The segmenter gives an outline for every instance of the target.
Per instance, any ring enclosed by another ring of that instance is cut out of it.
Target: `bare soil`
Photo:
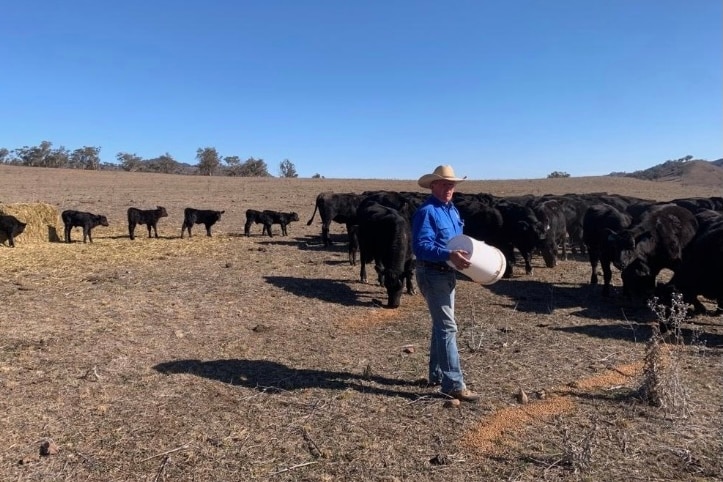
[[[0,480],[190,480],[417,481],[524,480],[723,480],[723,323],[716,317],[698,317],[683,326],[685,343],[671,351],[683,372],[691,416],[679,417],[641,401],[637,391],[647,343],[655,317],[647,307],[621,299],[617,272],[613,297],[602,299],[598,287],[589,286],[590,268],[584,257],[572,257],[549,270],[537,256],[531,277],[516,267],[514,276],[486,288],[460,278],[457,294],[460,349],[468,385],[483,396],[480,403],[445,409],[443,396],[417,382],[427,374],[429,318],[421,296],[405,295],[398,310],[380,308],[384,288],[359,283],[358,267],[348,265],[343,226],[332,226],[333,247],[319,246],[320,217],[307,227],[319,191],[419,190],[414,180],[256,179],[76,171],[0,166],[0,203],[39,202],[107,215],[111,226],[94,229],[94,243],[83,244],[80,229],[73,231],[74,243],[25,243],[20,235],[15,249],[0,247],[3,280],[0,291]],[[605,191],[661,200],[679,197],[720,195],[720,186],[674,181],[660,183],[624,178],[591,178],[464,182],[459,190],[507,195]],[[289,236],[262,237],[260,225],[246,238],[242,232],[248,208],[296,211],[302,220],[289,226]],[[137,227],[135,242],[128,239],[125,213],[128,207],[151,208],[164,205],[170,214],[159,222],[160,239],[148,238],[144,226]],[[199,224],[192,238],[179,239],[184,207],[227,210],[210,239]]]

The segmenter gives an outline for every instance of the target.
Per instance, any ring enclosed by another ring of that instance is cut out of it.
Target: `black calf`
[[[86,243],[86,240],[93,242],[91,233],[93,228],[100,225],[103,226],[110,226],[105,215],[96,215],[91,213],[72,210],[65,210],[60,214],[64,224],[64,238],[67,243],[71,243],[71,232],[73,227],[83,227],[83,243]]]
[[[158,238],[157,227],[157,223],[160,218],[168,216],[166,209],[157,205],[157,209],[149,210],[141,210],[133,207],[129,208],[127,212],[128,216],[129,236],[132,241],[134,238],[134,231],[137,224],[143,224],[147,225],[149,239],[151,236],[151,229],[153,229],[156,238]]]

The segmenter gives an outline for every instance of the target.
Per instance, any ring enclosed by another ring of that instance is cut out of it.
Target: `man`
[[[419,289],[426,301],[432,320],[428,385],[441,385],[441,393],[464,402],[476,402],[480,397],[466,387],[461,369],[456,337],[457,329],[454,313],[456,271],[446,263],[450,261],[457,269],[465,269],[470,266],[469,253],[463,250],[451,250],[447,248],[448,241],[455,236],[462,234],[463,222],[452,200],[456,184],[466,179],[456,177],[452,167],[448,165],[436,167],[433,173],[422,176],[417,182],[421,187],[431,189],[431,195],[415,213],[412,223],[413,251],[416,257],[416,278]]]

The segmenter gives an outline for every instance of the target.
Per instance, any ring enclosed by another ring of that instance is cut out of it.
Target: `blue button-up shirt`
[[[445,204],[432,195],[415,212],[412,222],[413,251],[416,258],[424,261],[435,262],[446,262],[450,257],[451,251],[446,247],[449,240],[463,232],[463,222],[457,209],[451,202]]]

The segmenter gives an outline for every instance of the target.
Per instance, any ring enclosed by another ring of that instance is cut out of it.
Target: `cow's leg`
[[[607,259],[601,259],[601,265],[603,273],[603,288],[602,292],[603,296],[610,296],[610,288],[612,276],[611,261]]]
[[[87,239],[88,241],[92,243],[91,229],[87,226],[83,226],[83,241],[85,244]]]
[[[209,237],[211,237],[211,225],[207,224],[205,226],[208,238]],[[189,235],[190,237],[190,234]]]
[[[287,236],[287,225],[285,223],[281,223],[281,226],[282,236]]]
[[[8,234],[8,236],[9,246],[14,248],[15,247],[13,234],[12,233],[12,228],[11,230]]]
[[[323,222],[322,227],[322,231],[321,235],[323,244],[327,246],[331,245],[331,241],[329,237],[329,224]]]
[[[589,262],[591,266],[591,273],[590,284],[595,285],[598,283],[598,277],[596,272],[599,261],[599,256],[596,250],[589,250],[588,252]]]
[[[348,247],[349,261],[352,266],[356,265],[357,254],[359,250],[358,225],[351,225],[347,224],[348,242]]]
[[[130,223],[129,221],[129,238],[132,240],[134,240],[134,232],[136,225],[135,223]]]
[[[408,295],[415,295],[416,291],[413,282],[414,273],[415,265],[416,264],[415,259],[410,259],[405,262],[405,267],[404,276],[406,279],[406,287]]]
[[[531,252],[524,252],[526,253],[522,253],[525,265],[525,270],[527,275],[533,275],[534,271],[531,262]]]
[[[148,237],[151,238],[152,236],[152,223],[148,223],[147,226],[148,233]]]
[[[251,236],[250,235],[250,230],[251,226],[253,223],[253,221],[249,219],[248,218],[244,226],[244,235],[247,237]]]
[[[366,284],[367,282],[366,263],[365,263],[363,258],[361,258],[360,261],[360,280],[361,282]]]
[[[262,231],[267,233],[266,234],[270,237],[273,237],[271,230],[271,223],[264,223],[264,227]]]
[[[66,242],[69,243],[71,242],[71,237],[70,233],[72,228],[71,226],[66,225],[64,231],[64,237]]]

